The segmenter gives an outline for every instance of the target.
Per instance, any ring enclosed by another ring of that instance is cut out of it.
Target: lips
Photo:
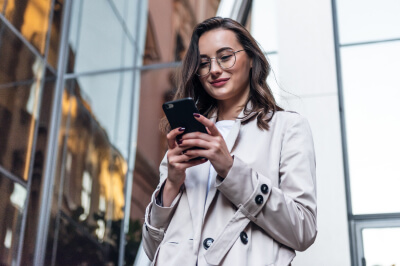
[[[210,84],[216,87],[219,87],[224,85],[230,78],[221,78],[210,82]]]

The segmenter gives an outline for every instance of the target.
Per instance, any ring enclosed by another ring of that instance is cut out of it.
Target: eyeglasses
[[[217,54],[217,56],[212,58],[207,57],[201,58],[200,64],[197,70],[196,74],[201,77],[206,75],[210,73],[211,67],[211,60],[215,58],[219,66],[223,69],[227,69],[231,68],[235,65],[236,59],[236,53],[243,51],[245,50],[243,49],[241,50],[235,51],[229,50],[225,50]]]

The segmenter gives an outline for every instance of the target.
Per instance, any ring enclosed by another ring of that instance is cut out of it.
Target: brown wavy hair
[[[212,30],[221,28],[234,32],[238,41],[243,47],[247,54],[252,60],[252,68],[250,72],[250,90],[249,97],[246,103],[251,102],[251,108],[244,109],[244,117],[238,118],[243,120],[241,124],[245,124],[257,117],[257,124],[260,129],[269,130],[268,124],[275,112],[283,110],[276,102],[269,86],[266,81],[271,70],[271,66],[255,40],[247,30],[239,23],[229,18],[213,17],[206,20],[200,23],[194,28],[189,46],[178,74],[178,87],[173,100],[189,97],[193,98],[200,113],[209,118],[217,109],[217,100],[213,98],[204,90],[196,73],[200,62],[200,56],[198,44],[200,36],[204,33]],[[171,129],[165,116],[161,122],[160,127],[163,132],[167,132]],[[256,112],[258,115],[251,115]]]

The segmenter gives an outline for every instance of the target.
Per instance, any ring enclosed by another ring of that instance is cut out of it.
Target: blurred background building
[[[400,64],[400,2],[396,0],[321,0],[317,1],[259,0],[0,0],[0,265],[149,265],[140,248],[141,232],[145,208],[158,181],[158,166],[166,150],[165,138],[158,129],[163,102],[171,98],[175,88],[175,73],[188,46],[192,29],[198,22],[215,15],[234,18],[246,26],[260,44],[273,67],[273,71],[268,79],[279,103],[287,109],[298,111],[309,119],[313,131],[317,156],[318,218],[319,234],[315,244],[307,252],[298,253],[293,266],[333,265],[400,265],[400,196],[399,189],[400,112],[397,106],[400,99],[400,82],[398,76]]]

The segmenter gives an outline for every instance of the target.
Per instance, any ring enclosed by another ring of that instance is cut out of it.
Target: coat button
[[[261,205],[263,202],[263,196],[261,195],[257,195],[255,199],[255,201],[257,205]]]
[[[240,233],[240,238],[243,244],[247,244],[248,242],[248,237],[246,233],[246,231],[245,233],[244,231]]]
[[[266,184],[262,184],[264,185],[261,185],[261,192],[265,194],[269,193],[268,192],[268,186]]]
[[[210,238],[206,238],[203,242],[203,246],[206,250],[211,246],[214,241],[214,239]]]

